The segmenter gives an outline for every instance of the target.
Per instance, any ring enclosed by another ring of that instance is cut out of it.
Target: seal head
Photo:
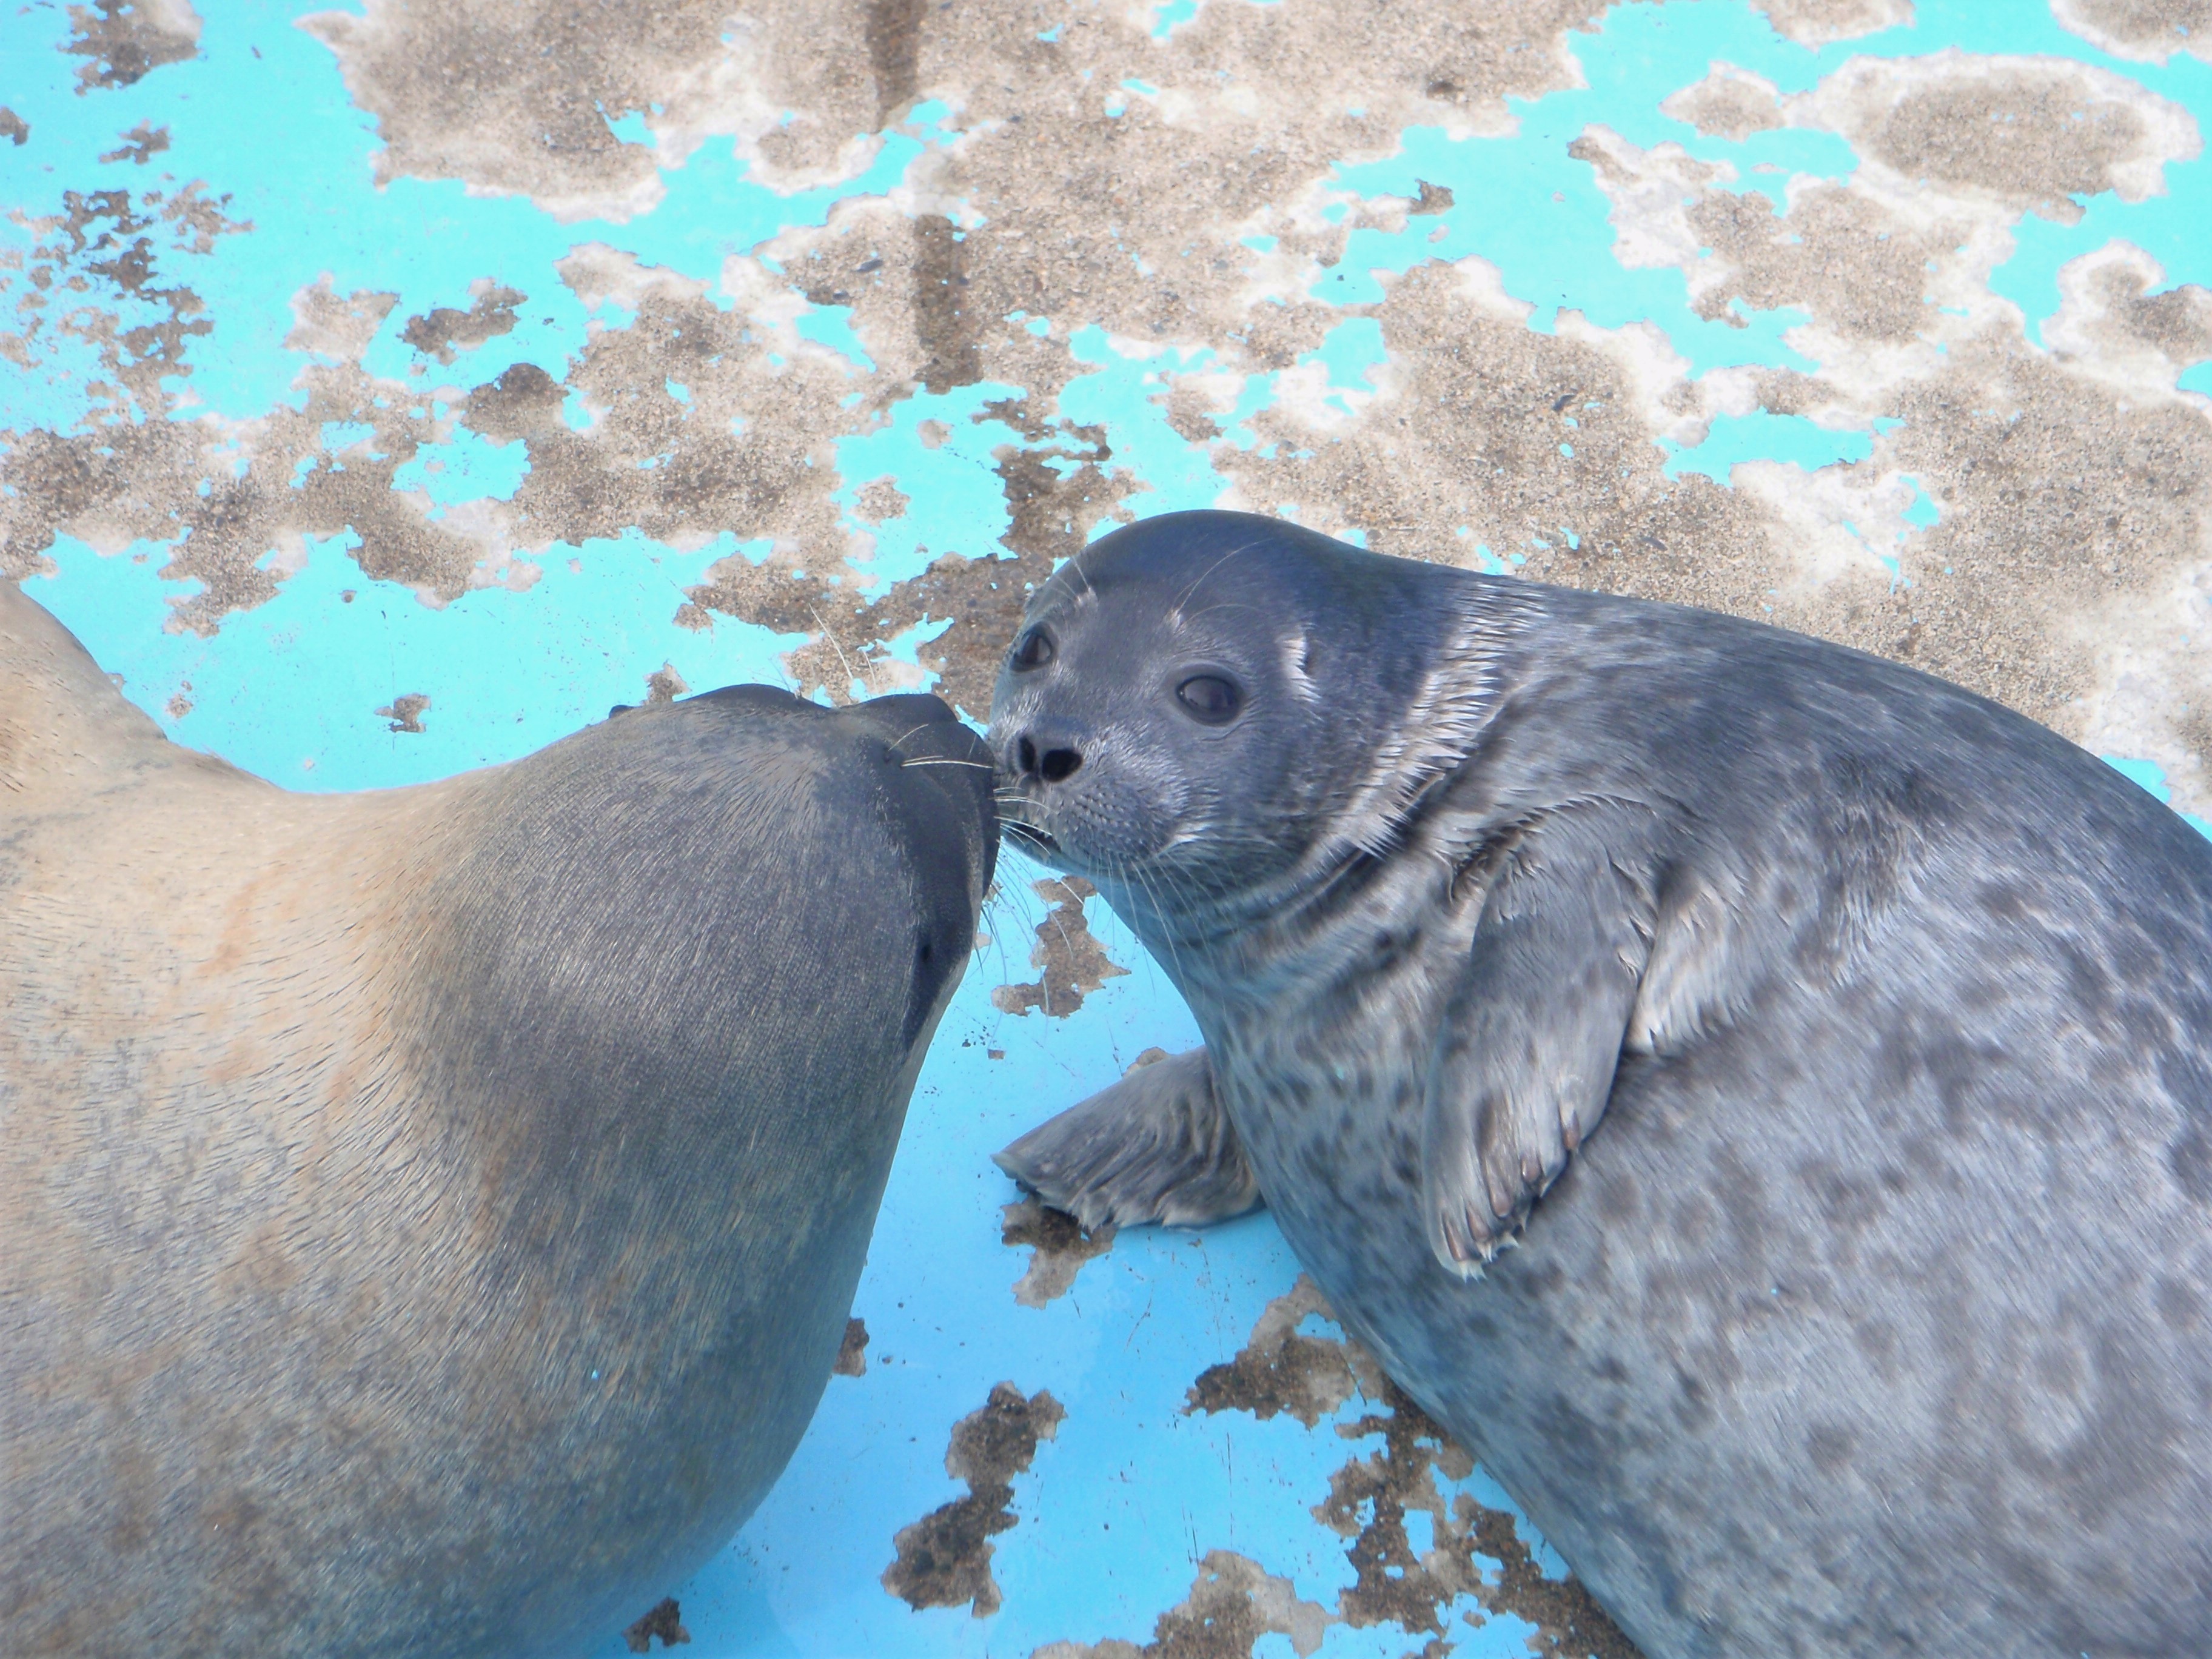
[[[1408,801],[1464,744],[1480,718],[1484,672],[1466,659],[1472,595],[1443,568],[1394,570],[1322,535],[1255,515],[1203,511],[1170,514],[1108,535],[1066,563],[1036,595],[1000,676],[994,700],[991,744],[1012,789],[1009,831],[1049,861],[1111,890],[1116,907],[1151,908],[1155,928],[1188,924],[1195,899],[1255,901],[1346,847],[1387,847]],[[1375,734],[1412,710],[1431,728],[1378,755]]]
[[[988,752],[936,697],[904,696],[833,711],[765,687],[738,687],[622,714],[517,762],[411,789],[298,796],[168,742],[49,616],[3,583],[0,587],[0,1282],[1,1620],[9,1653],[271,1655],[319,1659],[486,1659],[572,1653],[628,1623],[727,1541],[786,1464],[831,1373],[917,1068],[969,955],[997,842]]]

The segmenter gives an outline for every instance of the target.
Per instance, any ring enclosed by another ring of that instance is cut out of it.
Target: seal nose
[[[1035,731],[1022,733],[1013,747],[1018,774],[1025,780],[1036,780],[1047,784],[1058,783],[1074,775],[1083,764],[1083,757],[1076,748],[1047,737],[1041,741]]]

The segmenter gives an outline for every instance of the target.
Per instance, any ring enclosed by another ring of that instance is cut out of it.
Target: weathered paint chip
[[[1084,912],[1085,901],[1097,896],[1096,888],[1079,876],[1033,881],[1033,890],[1053,907],[1037,927],[1030,964],[1041,970],[1040,978],[1033,982],[1002,985],[992,992],[993,1003],[1004,1013],[1025,1016],[1033,1007],[1053,1018],[1064,1018],[1081,1008],[1085,994],[1099,990],[1107,979],[1125,975],[1129,971],[1111,960],[1089,928]]]
[[[869,1340],[866,1327],[863,1320],[856,1316],[848,1318],[837,1357],[833,1366],[833,1375],[858,1377],[866,1375],[866,1352]]]
[[[1230,1550],[1210,1550],[1199,1564],[1200,1571],[1185,1601],[1158,1615],[1152,1639],[1142,1646],[1115,1638],[1092,1644],[1054,1641],[1035,1650],[1030,1659],[1251,1659],[1259,1639],[1270,1634],[1287,1637],[1293,1652],[1304,1659],[1317,1651],[1334,1618],[1322,1605],[1300,1599],[1291,1578],[1269,1574],[1256,1562]]]
[[[1510,1613],[1537,1627],[1530,1644],[1539,1652],[1581,1659],[1637,1659],[1636,1650],[1577,1581],[1549,1578],[1538,1568],[1510,1512],[1484,1505],[1466,1492],[1448,1495],[1437,1479],[1462,1482],[1474,1470],[1474,1460],[1387,1376],[1357,1341],[1302,1334],[1298,1328],[1307,1318],[1334,1319],[1317,1284],[1301,1273],[1291,1291],[1267,1304],[1243,1348],[1231,1361],[1208,1368],[1194,1382],[1184,1413],[1242,1411],[1262,1420],[1283,1411],[1313,1429],[1355,1395],[1382,1407],[1333,1425],[1346,1440],[1383,1439],[1380,1449],[1347,1461],[1330,1476],[1328,1497],[1311,1511],[1316,1520],[1350,1541],[1345,1553],[1356,1577],[1326,1617],[1358,1628],[1393,1624],[1407,1633],[1443,1638],[1453,1602],[1470,1595],[1492,1613]],[[1428,1517],[1429,1546],[1417,1550],[1406,1524],[1413,1510]],[[1500,1577],[1492,1583],[1476,1558],[1497,1561]]]
[[[422,733],[425,729],[420,716],[432,706],[432,698],[418,692],[397,696],[391,704],[380,707],[374,711],[377,716],[390,721],[389,730],[394,732]]]
[[[1014,1383],[1004,1381],[994,1387],[985,1405],[955,1424],[945,1462],[947,1474],[969,1484],[969,1492],[898,1531],[895,1538],[896,1558],[881,1577],[884,1589],[915,1608],[968,1605],[978,1619],[998,1612],[1003,1595],[989,1566],[994,1551],[989,1539],[1019,1524],[1012,1508],[1012,1478],[1030,1468],[1039,1441],[1053,1439],[1066,1413],[1047,1390],[1025,1397]]]
[[[654,1606],[647,1613],[628,1627],[624,1633],[624,1644],[631,1653],[647,1653],[656,1638],[665,1649],[690,1642],[690,1633],[681,1622],[681,1607],[674,1597],[666,1597]]]
[[[1231,1360],[1206,1368],[1193,1383],[1183,1412],[1247,1411],[1263,1420],[1283,1411],[1310,1428],[1346,1402],[1361,1385],[1352,1369],[1354,1346],[1344,1342],[1301,1334],[1297,1328],[1308,1317],[1334,1318],[1315,1280],[1301,1272],[1291,1290],[1267,1304],[1244,1347]],[[1379,1387],[1380,1373],[1370,1366],[1369,1387]]]
[[[441,364],[451,365],[459,353],[514,330],[517,307],[527,301],[520,290],[484,279],[471,285],[472,303],[466,311],[443,307],[410,319],[401,331],[400,338],[418,352],[434,358]]]
[[[157,67],[190,58],[196,53],[202,21],[188,0],[93,0],[92,6],[71,5],[68,12],[75,33],[61,50],[88,60],[77,72],[77,92],[131,86]]]
[[[1029,1246],[1033,1251],[1028,1267],[1013,1286],[1014,1301],[1024,1307],[1040,1308],[1068,1291],[1083,1264],[1108,1252],[1119,1229],[1109,1222],[1094,1230],[1085,1228],[1075,1217],[1045,1205],[1033,1196],[1002,1207],[1001,1243],[1009,1247]]]

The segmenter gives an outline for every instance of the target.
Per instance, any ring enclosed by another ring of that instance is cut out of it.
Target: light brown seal
[[[166,740],[42,609],[0,583],[0,1650],[12,1656],[387,1659],[566,1654],[628,1622],[729,1538],[784,1465],[831,1370],[918,1064],[969,952],[997,833],[978,742],[936,698],[904,696],[835,712],[755,686],[623,714],[519,762],[419,787],[358,795],[297,796]]]

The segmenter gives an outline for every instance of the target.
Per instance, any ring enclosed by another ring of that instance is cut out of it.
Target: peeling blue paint
[[[438,505],[450,507],[477,500],[511,501],[529,471],[526,447],[520,441],[500,445],[456,422],[447,441],[422,446],[415,458],[394,469],[394,489],[424,491]]]
[[[1149,32],[1153,40],[1166,40],[1176,28],[1194,18],[1198,9],[1198,0],[1163,0],[1152,9],[1152,23]]]
[[[667,662],[698,689],[748,679],[785,684],[778,657],[804,641],[720,617],[704,633],[673,624],[684,586],[702,580],[707,566],[735,547],[727,536],[694,554],[680,554],[635,536],[588,542],[568,560],[551,554],[528,590],[479,589],[433,611],[399,585],[368,580],[343,550],[349,538],[310,540],[307,566],[283,580],[274,599],[228,620],[215,640],[164,630],[168,596],[181,597],[189,585],[152,582],[162,550],[102,558],[69,538],[55,548],[58,577],[31,580],[25,590],[75,631],[104,668],[123,676],[123,690],[184,744],[207,749],[289,788],[317,791],[393,787],[519,757],[646,696],[644,676]],[[394,734],[374,711],[410,692],[432,698],[421,733]],[[182,696],[191,706],[180,719],[169,715],[170,700]]]
[[[1745,416],[1716,416],[1703,442],[1687,448],[1659,441],[1670,453],[1662,469],[1671,477],[1686,471],[1702,472],[1725,485],[1733,465],[1747,459],[1768,459],[1794,464],[1808,473],[1838,462],[1853,462],[1868,459],[1873,448],[1870,435],[1857,431],[1824,428],[1805,416],[1775,415],[1761,410]]]
[[[844,306],[814,305],[797,319],[794,326],[802,337],[825,346],[846,358],[860,372],[872,372],[877,366],[860,343],[851,325],[851,307]]]
[[[1333,390],[1372,391],[1371,371],[1387,360],[1381,324],[1371,317],[1357,317],[1334,326],[1324,338],[1319,348],[1299,357],[1300,364],[1320,362],[1328,369],[1328,384]]]
[[[939,397],[921,392],[895,405],[887,422],[872,431],[836,441],[837,466],[843,483],[836,495],[849,512],[860,489],[876,478],[891,478],[910,498],[902,514],[872,528],[877,548],[866,573],[878,582],[895,582],[920,574],[933,558],[949,552],[986,557],[1000,553],[1000,538],[1011,526],[994,450],[1022,443],[1018,431],[987,414],[987,404],[1022,401],[1028,395],[1021,387],[982,382]],[[943,436],[926,436],[921,428],[933,422]]]

